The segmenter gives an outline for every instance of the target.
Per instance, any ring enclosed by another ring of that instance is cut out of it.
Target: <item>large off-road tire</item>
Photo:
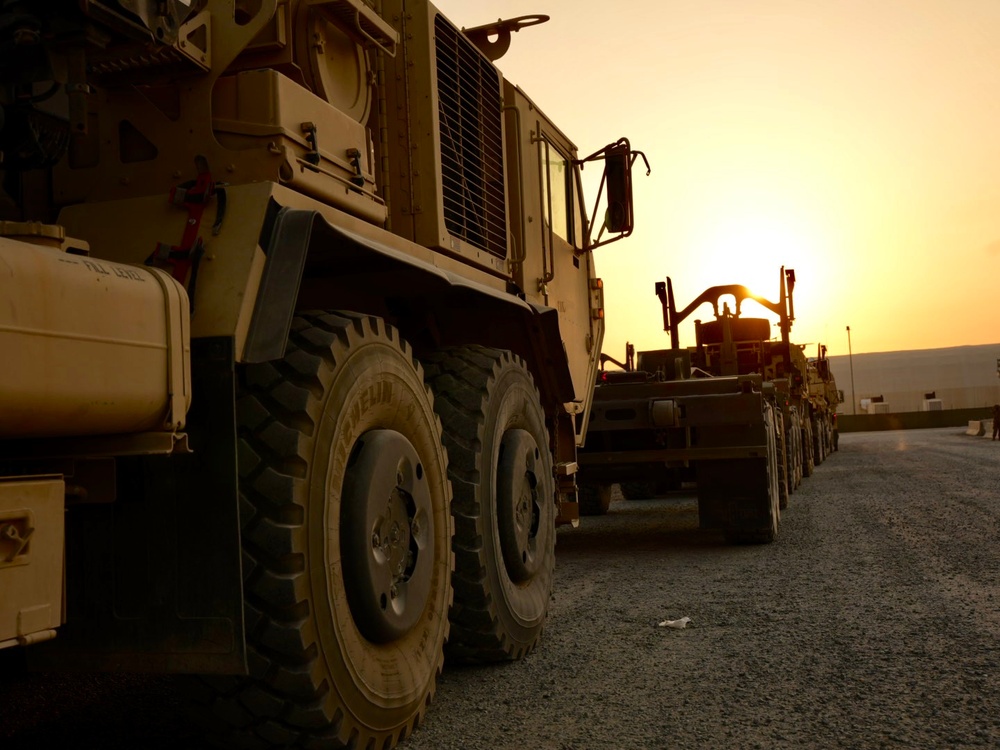
[[[789,496],[791,496],[799,486],[799,479],[797,463],[798,458],[797,453],[798,448],[796,443],[794,427],[792,421],[794,417],[790,415],[786,428],[784,436],[785,446],[785,457],[787,484]]]
[[[809,478],[815,469],[812,422],[811,418],[806,418],[803,420],[804,428],[802,434],[802,450],[803,464],[802,469],[804,477]]]
[[[786,456],[782,455],[778,459],[777,471],[778,473],[778,485],[779,507],[782,510],[787,510],[792,492],[787,460]]]
[[[612,485],[607,484],[599,485],[579,485],[578,492],[579,511],[582,516],[599,516],[607,514],[610,508],[612,497]]]
[[[794,478],[794,484],[796,489],[802,485],[803,475],[802,434],[801,422],[797,411],[792,414],[793,424],[790,430],[793,448],[791,452]]]
[[[443,662],[452,574],[450,490],[440,424],[420,367],[396,330],[374,317],[317,313],[296,318],[284,360],[246,367],[238,401],[240,489],[245,612],[250,677],[205,678],[202,699],[228,729],[212,738],[227,747],[338,748],[390,748],[413,732],[430,702]]]
[[[778,534],[780,525],[780,495],[778,483],[778,452],[774,427],[774,411],[769,407],[765,407],[764,420],[768,440],[766,461],[759,463],[765,474],[759,478],[764,481],[754,484],[761,490],[755,499],[758,508],[761,512],[762,523],[756,528],[736,528],[726,529],[724,533],[728,544],[768,544],[774,541]]]
[[[455,570],[451,636],[448,646],[449,659],[493,661],[524,657],[538,642],[546,618],[553,581],[556,501],[552,461],[544,413],[534,381],[521,360],[510,352],[474,345],[443,350],[425,358],[425,369],[435,397],[434,406],[441,418],[453,492]]]
[[[822,418],[818,417],[812,421],[812,434],[813,440],[814,462],[815,466],[821,465],[825,459],[825,427]]]
[[[774,435],[776,450],[776,476],[779,500],[779,508],[783,510],[787,509],[789,502],[789,497],[793,488],[789,470],[789,454],[790,450],[785,438],[784,417],[780,410],[774,409]]]

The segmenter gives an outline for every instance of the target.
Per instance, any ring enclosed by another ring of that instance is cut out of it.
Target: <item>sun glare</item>
[[[777,301],[779,294],[779,270],[782,266],[796,269],[799,274],[806,271],[818,249],[816,240],[809,236],[806,230],[787,218],[775,215],[753,214],[724,219],[706,231],[704,238],[697,248],[698,255],[711,266],[717,279],[713,284],[742,284],[753,292],[770,300]]]
[[[792,335],[793,341],[811,342],[824,335],[824,306],[821,275],[828,264],[831,240],[820,226],[812,226],[807,215],[795,210],[765,209],[758,203],[722,214],[717,205],[714,217],[708,212],[690,217],[686,230],[686,246],[691,249],[683,264],[670,264],[667,274],[673,277],[676,302],[681,309],[708,287],[735,284],[743,285],[753,293],[773,302],[780,299],[780,268],[795,269],[797,281],[795,303],[796,325]],[[608,345],[615,351],[624,346],[625,336],[645,349],[662,346],[661,336],[648,322],[655,311],[650,301],[639,308],[634,296],[627,296],[616,309],[629,311],[617,315],[609,330]],[[694,344],[693,319],[710,320],[713,312],[706,304],[681,325],[680,338],[683,347]],[[776,315],[749,300],[740,310],[745,317],[764,317],[777,324]],[[720,300],[720,313],[724,302],[734,309],[733,297],[727,296]],[[640,295],[640,290],[633,285],[628,295]],[[772,336],[780,335],[777,325],[772,326]]]

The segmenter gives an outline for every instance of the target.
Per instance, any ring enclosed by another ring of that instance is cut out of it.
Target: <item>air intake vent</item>
[[[496,70],[461,33],[438,15],[435,20],[436,53],[442,168],[444,217],[448,233],[498,257],[506,257],[507,237],[504,191],[500,79]]]

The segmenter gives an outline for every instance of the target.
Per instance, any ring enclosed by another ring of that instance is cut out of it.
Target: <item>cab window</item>
[[[547,141],[542,141],[542,155],[545,180],[546,199],[545,204],[545,221],[551,227],[553,232],[575,247],[579,247],[581,232],[580,210],[574,199],[575,194],[572,165],[567,157],[560,153],[558,149]]]

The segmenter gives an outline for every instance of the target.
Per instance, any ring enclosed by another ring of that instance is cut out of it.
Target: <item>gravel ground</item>
[[[699,531],[693,499],[617,502],[607,517],[585,519],[580,528],[559,532],[556,593],[543,646],[522,664],[492,669],[451,670],[444,675],[434,710],[407,750],[459,748],[712,748],[894,747],[917,748],[997,747],[1000,743],[1000,552],[997,544],[1000,513],[1000,445],[952,429],[842,435],[839,450],[793,495],[777,542],[762,547],[726,547],[713,534]],[[655,627],[660,620],[686,617],[693,621],[684,631]]]
[[[1000,444],[951,429],[841,435],[840,447],[792,497],[777,542],[767,546],[727,547],[716,534],[700,531],[692,496],[614,503],[608,517],[584,519],[580,528],[559,530],[555,592],[546,633],[539,650],[520,663],[486,667],[448,667],[424,725],[405,746],[406,750],[653,748],[1000,748]],[[19,675],[0,661],[0,746],[23,747],[189,748],[194,739],[178,708],[175,682],[169,678]],[[684,630],[657,627],[658,621],[691,617]]]

